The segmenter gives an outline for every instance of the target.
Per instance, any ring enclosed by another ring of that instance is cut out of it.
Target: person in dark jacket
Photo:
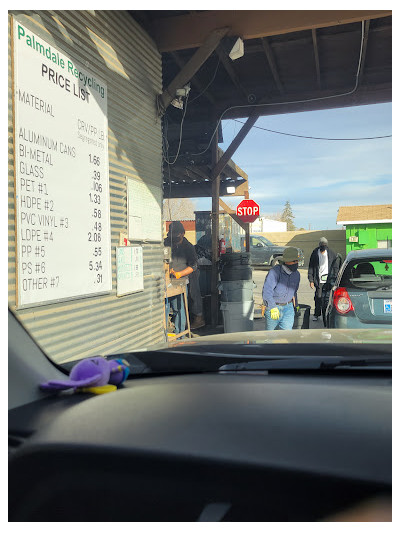
[[[326,327],[326,321],[325,312],[328,304],[329,294],[338,272],[340,264],[340,256],[332,249],[328,247],[328,241],[325,237],[321,237],[319,241],[318,247],[314,249],[310,257],[308,272],[308,279],[310,283],[310,287],[315,290],[315,297],[314,295],[315,307],[313,319],[316,322],[322,313],[324,325]]]
[[[195,329],[201,327],[205,324],[203,316],[201,295],[199,286],[197,256],[194,246],[186,239],[184,225],[179,221],[171,222],[167,236],[163,245],[171,247],[171,265],[170,274],[177,279],[184,278],[189,285],[189,289],[190,295],[194,302],[193,307],[194,319],[191,325],[191,329]],[[186,321],[183,295],[181,294],[166,299],[166,317],[168,322],[169,309],[171,306],[175,318],[174,323],[175,328],[174,331],[177,334],[185,330]]]

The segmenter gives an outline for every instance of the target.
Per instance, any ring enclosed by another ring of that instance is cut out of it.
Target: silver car
[[[334,286],[331,291],[327,311],[327,324],[329,328],[392,328],[392,248],[388,249],[368,249],[349,252],[339,272]]]

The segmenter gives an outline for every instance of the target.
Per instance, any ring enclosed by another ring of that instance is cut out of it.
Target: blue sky
[[[281,212],[286,201],[291,203],[295,226],[313,230],[320,229],[338,229],[336,222],[337,211],[340,206],[385,204],[392,203],[392,138],[371,140],[339,141],[311,140],[274,134],[256,128],[261,127],[291,134],[335,138],[355,138],[388,135],[392,134],[392,107],[391,103],[327,110],[260,117],[232,158],[249,175],[250,195],[260,206],[261,213],[266,214]],[[223,121],[223,142],[220,146],[224,151],[243,125],[235,121]],[[195,207],[199,210],[211,208],[211,199],[194,199]],[[242,198],[236,197],[224,197],[235,207]]]

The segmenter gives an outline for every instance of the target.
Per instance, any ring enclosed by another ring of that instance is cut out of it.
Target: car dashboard
[[[391,497],[391,375],[364,371],[360,372],[311,373],[221,372],[155,376],[148,375],[128,380],[118,391],[100,395],[60,393],[18,406],[9,411],[9,521],[319,521],[377,495]]]

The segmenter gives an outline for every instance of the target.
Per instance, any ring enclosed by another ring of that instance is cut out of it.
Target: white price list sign
[[[64,299],[70,299],[107,292],[112,290],[108,152],[107,90],[104,82],[14,19],[13,32],[14,66],[15,166],[17,264],[17,277],[18,281],[17,306],[29,306]]]

